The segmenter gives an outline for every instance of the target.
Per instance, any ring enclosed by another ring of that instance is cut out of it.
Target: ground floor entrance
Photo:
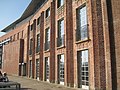
[[[36,59],[36,79],[39,80],[39,59]]]
[[[60,84],[64,85],[64,54],[60,54],[62,55],[58,55],[58,79]]]
[[[83,50],[85,51],[78,51],[77,54],[77,62],[78,76],[78,86],[81,88],[85,89],[89,89],[89,73],[88,60],[88,50]]]
[[[50,66],[50,62],[49,57],[45,57],[45,81],[48,81],[49,83],[49,78]]]
[[[30,60],[29,69],[29,77],[32,78],[32,60]]]

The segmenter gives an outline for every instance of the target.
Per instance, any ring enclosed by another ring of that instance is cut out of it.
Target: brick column
[[[35,78],[35,44],[36,40],[35,42],[36,32],[36,18],[33,22],[33,41],[32,54],[32,77]]]
[[[50,20],[51,24],[51,28],[50,31],[51,29],[50,34],[51,38],[50,39],[50,82],[54,83],[55,81],[55,34],[56,34],[55,30],[56,32],[55,27],[55,10],[56,12],[55,7],[55,0],[52,1],[54,2],[51,2],[51,11],[50,15],[52,16],[50,16],[51,20],[50,18],[51,22]]]
[[[120,51],[120,47],[119,49],[120,44],[119,40],[120,42],[119,36],[120,38],[120,30],[119,32],[120,26],[119,27],[120,22],[119,17],[120,19],[120,13],[118,13],[120,8],[119,3],[120,5],[120,1],[106,0],[106,12],[104,13],[107,13],[107,20],[104,22],[108,24],[104,26],[108,26],[109,27],[105,30],[105,32],[106,30],[105,35],[107,34],[108,39],[105,41],[107,41],[106,46],[107,44],[106,50],[107,48],[107,57],[106,55],[107,60],[107,64],[109,64],[108,68],[107,66],[108,73],[107,71],[108,80],[107,80],[108,82],[107,83],[108,89],[113,90],[117,90],[117,89],[119,90],[120,88],[120,74],[119,76],[120,71],[119,67],[120,59],[119,61],[120,53],[119,55]],[[108,52],[110,56],[108,58]]]
[[[101,89],[105,90],[106,88],[106,73],[105,62],[105,58],[104,45],[104,41],[103,26],[102,15],[101,0],[91,0],[92,14],[92,23],[93,39],[93,50],[94,56],[93,54],[94,60],[94,75],[95,85],[95,89]]]
[[[26,67],[26,76],[30,77],[29,76],[29,45],[30,33],[30,26],[29,24],[27,31],[27,52],[26,56],[27,54],[26,59],[27,60]]]
[[[42,12],[41,15],[40,30],[40,70],[39,68],[40,72],[39,70],[40,74],[39,72],[40,75],[39,76],[40,80],[43,80],[43,57],[44,59],[43,55],[44,49],[44,44],[43,46],[44,42],[44,12]]]
[[[72,8],[72,0],[66,0],[66,53],[67,67],[67,86],[74,86],[74,65],[73,50],[73,23]]]
[[[24,63],[23,59],[24,61],[24,39],[20,39],[20,48],[19,59],[19,63]],[[23,76],[23,65],[21,65],[21,70],[20,73],[21,71],[21,76]],[[20,68],[20,67],[19,66],[19,68]]]

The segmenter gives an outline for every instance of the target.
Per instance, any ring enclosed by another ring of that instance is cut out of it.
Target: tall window
[[[50,47],[50,28],[47,28],[45,31],[45,50],[48,50]]]
[[[37,60],[36,58],[36,79],[40,80],[39,79],[39,63],[40,63],[38,58]]]
[[[40,25],[40,17],[38,17],[37,21],[37,25]]]
[[[58,47],[64,45],[64,19],[62,19],[58,21],[58,34],[57,45]]]
[[[58,7],[63,6],[64,2],[64,0],[58,0],[58,6],[56,7],[60,8]]]
[[[32,60],[30,60],[29,69],[29,77],[32,77]]]
[[[45,15],[46,18],[50,16],[50,9],[49,7],[46,11],[46,17]]]
[[[32,32],[33,28],[33,25],[32,23],[30,31],[31,30]]]
[[[60,54],[62,55],[58,55],[58,77],[59,83],[64,85],[64,54]]]
[[[49,57],[45,57],[45,80],[48,81],[49,81],[49,77],[50,69],[50,64]]]
[[[32,55],[32,49],[33,43],[33,39],[30,39],[30,46],[29,55]]]
[[[17,35],[17,40],[19,40],[19,32]]]
[[[87,28],[88,30],[87,25],[87,15],[86,6],[82,6],[84,7],[77,9],[77,25],[76,38],[77,41],[82,40],[84,40],[88,38],[88,32]]]
[[[36,52],[37,54],[40,50],[40,34],[38,34],[37,37],[37,41]]]
[[[83,50],[85,51],[80,51],[77,53],[78,67],[78,83],[81,88],[88,89],[89,87],[88,88],[89,84],[89,69],[88,64],[89,66],[88,59],[88,50]]]

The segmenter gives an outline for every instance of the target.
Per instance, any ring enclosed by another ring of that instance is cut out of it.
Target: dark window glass
[[[88,38],[88,33],[87,20],[87,13],[86,6],[83,7],[78,9],[77,10],[77,25],[76,38],[77,41],[82,40],[84,40]]]
[[[58,0],[58,7],[57,5],[58,8],[64,4],[64,0]]]
[[[45,31],[45,50],[48,50],[50,47],[50,28],[47,28]]]
[[[32,23],[30,31],[31,30],[32,32],[33,28],[33,25]]]
[[[31,56],[32,52],[32,48],[33,44],[33,39],[30,39],[30,49],[29,53]]]
[[[40,49],[40,34],[38,34],[37,37],[37,44],[36,49],[36,53],[38,53]]]
[[[62,19],[58,21],[58,32],[57,45],[58,47],[64,45],[64,19]]]
[[[40,23],[40,16],[37,20],[37,25],[41,24]]]
[[[46,18],[50,16],[50,9],[49,7],[46,11]]]

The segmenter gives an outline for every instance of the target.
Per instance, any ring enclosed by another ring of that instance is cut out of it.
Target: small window
[[[57,4],[58,8],[61,6],[63,6],[64,2],[64,0],[58,0],[58,6]]]
[[[10,36],[10,41],[12,41],[12,36]]]
[[[32,32],[33,28],[33,25],[32,23],[30,31],[31,30]]]
[[[32,55],[32,51],[33,45],[33,39],[30,39],[30,46],[29,55]]]
[[[38,34],[37,37],[37,42],[36,49],[36,53],[38,53],[40,49],[40,34]]]
[[[40,16],[37,20],[37,25],[41,24],[40,23]]]
[[[19,32],[17,35],[17,40],[19,40]]]
[[[49,7],[46,11],[46,18],[50,16],[50,9]]]
[[[45,31],[45,51],[50,49],[50,28],[47,28]]]

